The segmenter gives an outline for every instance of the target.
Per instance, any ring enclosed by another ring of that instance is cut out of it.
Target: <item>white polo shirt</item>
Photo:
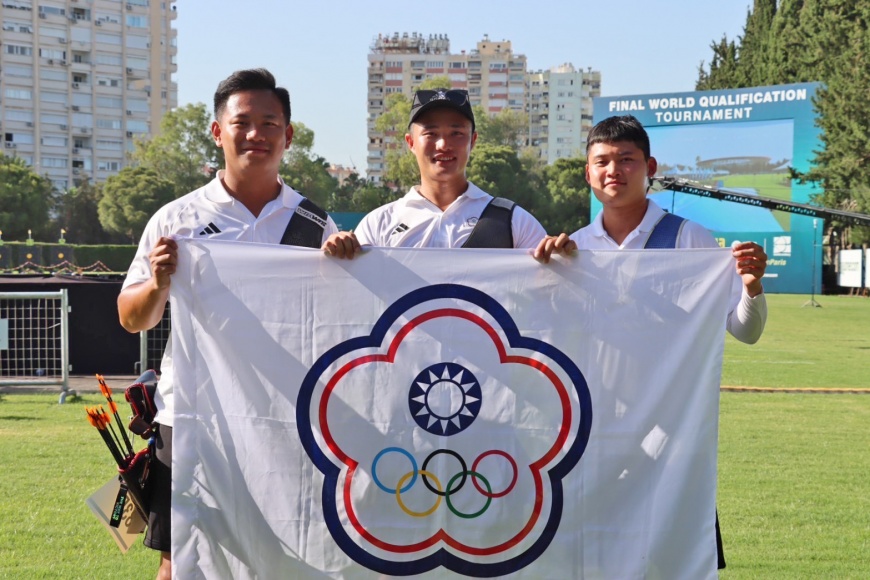
[[[466,242],[484,209],[493,197],[469,182],[467,190],[443,211],[413,188],[402,198],[378,208],[367,214],[356,228],[355,233],[359,243],[384,247],[445,248],[459,248]],[[512,212],[512,231],[515,248],[535,248],[546,235],[544,228],[532,215],[517,205]]]
[[[648,207],[644,217],[636,229],[629,233],[622,244],[618,244],[608,235],[603,226],[603,211],[598,214],[591,224],[576,231],[570,237],[581,250],[643,249],[654,227],[666,212],[652,200],[648,200]],[[734,337],[743,342],[755,343],[762,334],[766,321],[767,311],[764,293],[750,298],[745,292],[742,280],[735,270],[735,274],[732,286],[732,300],[727,322],[727,329]],[[718,244],[709,231],[698,223],[687,220],[683,225],[676,242],[676,249],[701,248],[719,248]]]
[[[154,214],[147,224],[134,259],[127,273],[123,288],[147,281],[151,276],[150,263],[148,256],[160,237],[168,236],[242,241],[275,244],[279,244],[290,218],[304,197],[278,179],[283,187],[278,196],[264,207],[259,216],[255,216],[240,202],[231,196],[221,184],[222,170],[216,178],[203,187],[165,205]],[[170,338],[166,345],[161,364],[161,374],[155,403],[158,411],[156,420],[163,425],[172,426],[174,413],[172,347]],[[332,219],[328,218],[323,234],[322,242],[338,230]]]

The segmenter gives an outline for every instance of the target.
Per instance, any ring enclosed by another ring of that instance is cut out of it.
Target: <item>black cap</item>
[[[470,120],[472,124],[472,132],[475,128],[475,124],[474,117],[467,90],[457,89],[434,89],[432,90],[418,90],[414,95],[410,115],[409,126],[424,113],[435,108],[442,107],[448,107],[457,111]]]

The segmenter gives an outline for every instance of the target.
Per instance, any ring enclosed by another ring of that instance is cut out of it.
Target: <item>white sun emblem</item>
[[[417,424],[422,428],[435,435],[453,435],[467,428],[477,416],[480,410],[482,399],[480,384],[471,372],[463,366],[453,363],[438,363],[423,370],[414,380],[409,390],[409,409]]]

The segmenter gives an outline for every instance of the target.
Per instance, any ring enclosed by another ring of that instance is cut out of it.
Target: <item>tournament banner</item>
[[[171,291],[173,365],[176,373],[172,513],[172,562],[176,578],[382,578],[386,576],[554,578],[716,578],[715,508],[719,386],[726,315],[735,275],[729,249],[582,252],[541,265],[525,250],[367,249],[353,260],[336,260],[314,250],[246,243],[180,239],[178,264]]]

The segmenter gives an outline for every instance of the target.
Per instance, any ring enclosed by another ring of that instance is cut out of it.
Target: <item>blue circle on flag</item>
[[[418,374],[410,386],[408,398],[410,413],[418,425],[429,433],[440,436],[451,436],[464,430],[475,420],[481,408],[482,394],[479,382],[468,369],[456,363],[442,362],[428,367]]]

